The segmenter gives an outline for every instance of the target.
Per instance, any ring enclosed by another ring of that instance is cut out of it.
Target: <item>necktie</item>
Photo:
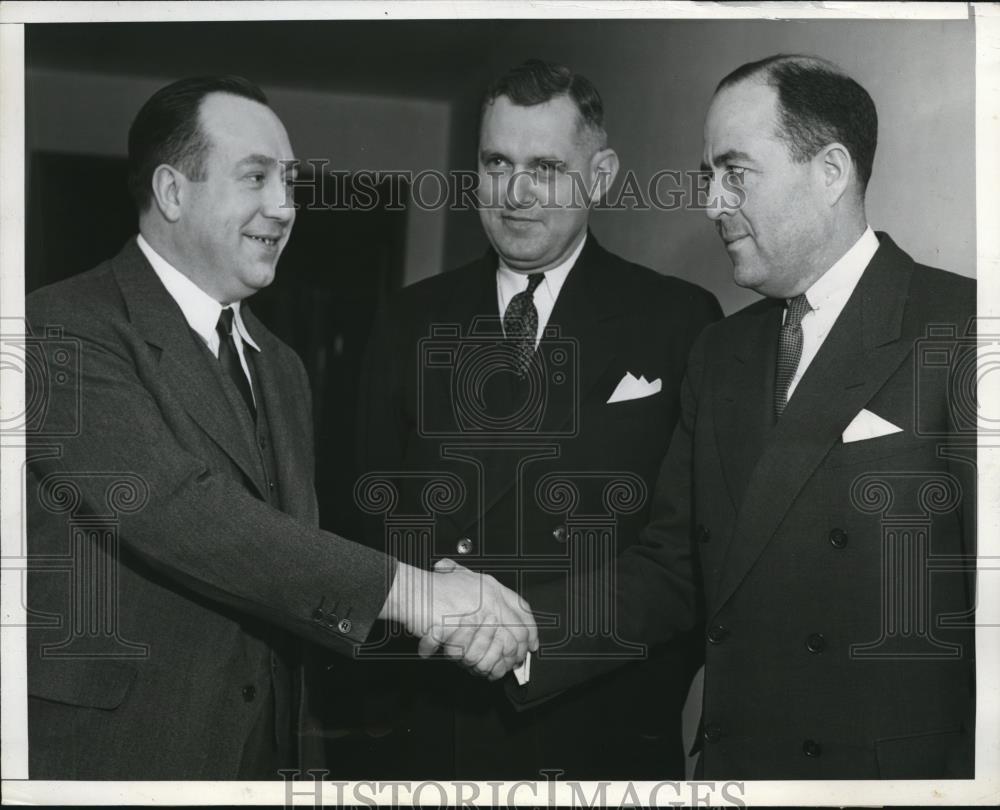
[[[515,295],[508,304],[503,320],[504,332],[513,349],[513,367],[517,374],[523,377],[528,371],[534,351],[538,325],[538,314],[533,301],[534,292],[544,278],[544,272],[529,274],[527,289]]]
[[[249,381],[242,367],[233,335],[233,326],[234,312],[230,306],[221,310],[216,329],[220,339],[219,352],[219,360],[222,367],[236,386],[242,397],[252,417],[256,415],[254,403]]]
[[[779,338],[774,399],[774,409],[776,417],[780,417],[787,404],[789,387],[797,370],[802,353],[803,337],[801,322],[803,318],[812,309],[804,293],[788,301],[784,323],[779,331]]]

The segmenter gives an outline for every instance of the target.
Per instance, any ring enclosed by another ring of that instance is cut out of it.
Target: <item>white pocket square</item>
[[[637,379],[631,372],[627,372],[620,381],[611,396],[607,401],[608,404],[636,399],[651,396],[661,391],[662,387],[661,379],[657,378],[651,382],[646,380],[643,375]]]
[[[843,432],[842,439],[843,444],[876,438],[903,431],[901,428],[866,409],[862,409]]]

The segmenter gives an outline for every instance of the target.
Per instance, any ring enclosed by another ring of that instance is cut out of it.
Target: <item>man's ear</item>
[[[152,189],[154,201],[164,218],[170,222],[175,222],[181,217],[181,206],[185,193],[188,180],[183,174],[173,167],[167,164],[161,164],[154,170],[152,178]]]
[[[591,159],[590,165],[592,181],[590,193],[590,204],[595,204],[605,197],[616,177],[619,169],[619,160],[615,151],[609,147],[596,152]]]
[[[845,192],[849,188],[854,177],[855,166],[848,150],[841,143],[832,143],[822,149],[814,159],[816,165],[821,174],[821,180],[828,206],[833,206],[839,201]]]

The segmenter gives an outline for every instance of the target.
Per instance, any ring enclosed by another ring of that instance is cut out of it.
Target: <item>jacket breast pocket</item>
[[[50,659],[35,663],[29,667],[28,684],[28,696],[35,698],[68,705],[106,710],[113,710],[122,705],[132,688],[138,672],[133,666],[119,661],[86,659]]]
[[[838,441],[827,458],[827,465],[833,467],[847,467],[867,464],[889,458],[900,457],[927,450],[932,445],[927,439],[916,437],[904,431],[869,439],[845,443]]]

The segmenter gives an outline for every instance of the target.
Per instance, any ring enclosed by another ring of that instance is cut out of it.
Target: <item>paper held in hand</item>
[[[519,685],[522,686],[529,682],[530,672],[531,652],[528,651],[522,664],[517,667],[512,671]]]

